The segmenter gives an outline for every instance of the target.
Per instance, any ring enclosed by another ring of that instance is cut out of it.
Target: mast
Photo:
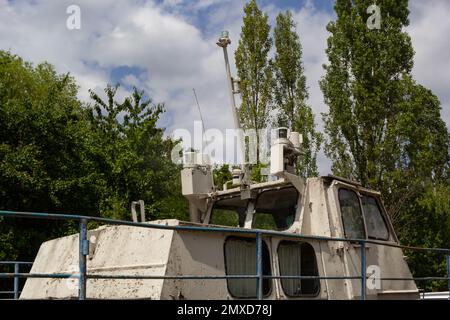
[[[238,90],[234,91],[235,81],[231,75],[230,65],[228,56],[227,47],[231,42],[228,31],[222,31],[221,36],[216,44],[223,49],[227,79],[229,93],[232,110],[233,117],[235,129],[238,133],[239,148],[242,161],[241,168],[243,176],[243,187],[249,185],[248,172],[248,166],[246,163],[246,156],[244,143],[243,134],[241,126],[238,115],[238,110],[236,106],[235,95],[240,92]]]

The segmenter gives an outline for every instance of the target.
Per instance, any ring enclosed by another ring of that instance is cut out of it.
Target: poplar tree
[[[274,92],[275,102],[278,113],[275,125],[287,127],[294,131],[299,132],[303,135],[302,154],[297,165],[298,170],[301,175],[305,177],[312,176],[317,176],[317,153],[320,148],[322,138],[321,134],[315,131],[314,115],[309,105],[307,105],[308,94],[302,61],[302,49],[299,37],[296,31],[296,26],[291,11],[286,11],[285,13],[281,13],[277,16],[274,34],[276,52],[273,65],[276,83],[274,87]]]
[[[268,16],[259,9],[255,0],[252,0],[244,6],[244,15],[238,48],[235,52],[235,59],[238,77],[240,78],[240,90],[242,99],[242,103],[239,112],[241,124],[244,129],[254,129],[258,133],[258,130],[266,128],[269,122],[269,117],[272,101],[271,93],[273,80],[271,67],[269,61],[268,55],[272,45],[272,40],[270,37],[270,26],[268,22]],[[260,137],[257,133],[256,138],[257,147],[256,158],[258,165],[260,162]]]
[[[438,98],[428,89],[416,82],[411,75],[414,53],[410,38],[405,29],[409,24],[408,0],[377,0],[376,4],[380,10],[381,16],[377,18],[369,8],[375,2],[367,0],[337,0],[335,6],[337,20],[329,23],[327,29],[331,34],[328,40],[327,52],[329,63],[324,66],[326,73],[320,83],[329,111],[323,115],[327,137],[325,151],[332,161],[332,169],[335,174],[360,181],[363,185],[380,190],[385,198],[387,209],[392,218],[398,234],[403,243],[432,246],[449,246],[448,239],[446,245],[436,235],[450,233],[450,214],[438,218],[438,202],[426,195],[435,195],[439,189],[441,199],[450,198],[448,193],[449,137],[448,131],[440,113],[441,108]],[[421,275],[419,263],[411,263],[414,275]],[[419,221],[435,221],[435,224],[425,225]],[[418,229],[428,237],[418,236]],[[379,28],[373,28],[375,22],[379,22]],[[438,262],[428,261],[430,266]]]
[[[395,186],[406,182],[410,185],[414,180],[435,179],[443,176],[448,156],[448,132],[440,114],[440,104],[437,98],[431,91],[416,83],[411,75],[414,52],[409,35],[403,30],[409,24],[408,0],[395,1],[379,0],[377,4],[381,10],[381,22],[380,29],[368,29],[367,21],[370,17],[366,10],[373,2],[366,0],[337,0],[335,6],[337,20],[328,24],[327,29],[331,34],[328,40],[327,52],[329,64],[325,66],[326,73],[320,84],[329,110],[324,116],[325,128],[328,137],[325,147],[326,152],[333,162],[332,168],[334,173],[361,181],[365,185],[388,191],[392,191]]]

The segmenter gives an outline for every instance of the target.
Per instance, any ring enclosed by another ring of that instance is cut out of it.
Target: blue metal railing
[[[13,266],[14,270],[13,291],[0,291],[0,295],[11,295],[15,298],[13,299],[18,299],[20,294],[19,285],[19,279],[20,279],[18,275],[20,272],[20,266],[30,266],[34,263],[30,262],[12,261],[0,261],[0,265],[6,265]]]
[[[447,267],[447,277],[435,277],[383,278],[371,279],[383,281],[419,281],[446,280],[448,284],[450,301],[450,249],[436,248],[413,247],[375,240],[316,236],[312,236],[274,231],[221,227],[197,226],[179,226],[159,225],[118,220],[104,218],[75,215],[5,211],[0,211],[0,217],[55,220],[71,220],[79,222],[79,273],[77,277],[79,281],[78,299],[82,300],[86,299],[86,293],[87,279],[126,279],[130,280],[171,279],[191,280],[200,279],[214,280],[225,279],[256,279],[256,296],[258,300],[263,300],[263,279],[295,279],[344,280],[359,279],[361,283],[361,299],[366,300],[366,284],[367,280],[366,267],[366,244],[371,244],[420,251],[441,253],[446,255]],[[254,235],[256,242],[256,275],[227,275],[201,276],[197,275],[171,276],[115,275],[87,274],[86,257],[88,255],[89,243],[87,239],[87,225],[89,221],[111,225],[120,225],[154,229],[182,231],[217,232],[240,234]],[[360,247],[361,266],[361,276],[275,276],[263,275],[262,262],[262,239],[263,235],[307,240],[345,242],[359,243]],[[61,274],[21,273],[17,270],[13,273],[0,273],[0,278],[12,278],[16,279],[23,278],[56,278],[61,279],[74,278],[74,274]]]

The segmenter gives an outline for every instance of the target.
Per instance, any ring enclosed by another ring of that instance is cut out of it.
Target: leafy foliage
[[[231,183],[229,183],[232,179],[232,175],[229,164],[224,164],[221,166],[216,166],[213,170],[214,183],[216,187],[222,190],[225,183],[228,183],[227,187],[231,186]]]
[[[290,11],[278,15],[276,21],[276,26],[274,30],[274,34],[276,50],[273,66],[276,82],[274,89],[275,100],[278,113],[276,125],[290,128],[292,130],[301,133],[303,137],[302,151],[303,153],[296,166],[303,177],[318,176],[317,163],[317,153],[321,146],[322,136],[320,133],[315,131],[314,115],[310,106],[307,105],[308,93],[306,85],[306,78],[301,60],[302,54],[302,50],[299,37],[296,31],[296,26]]]
[[[177,204],[176,208],[180,213],[175,212],[171,207],[167,207],[166,202],[181,204],[186,204],[180,193],[176,194],[180,189],[179,167],[173,164],[170,159],[170,153],[176,142],[163,137],[163,129],[157,127],[156,124],[165,107],[161,104],[152,105],[151,99],[145,99],[144,92],[134,88],[132,95],[121,102],[116,102],[115,97],[118,87],[109,86],[104,90],[107,98],[104,102],[99,95],[91,91],[91,97],[94,103],[88,107],[90,113],[89,120],[97,138],[93,146],[94,152],[101,161],[98,169],[107,179],[108,189],[102,199],[100,210],[115,218],[128,219],[128,209],[131,202],[138,199],[144,200],[146,204],[146,212],[150,213],[150,218],[177,217],[182,212],[188,210]]]
[[[88,124],[84,119],[84,112],[76,96],[77,88],[73,79],[68,75],[58,75],[50,64],[42,64],[34,68],[16,56],[6,52],[0,52],[0,208],[7,210],[94,214],[98,213],[98,204],[101,191],[106,185],[95,167],[89,148],[92,138]],[[0,225],[0,232],[7,241],[2,243],[0,250],[4,256],[10,259],[33,259],[38,247],[43,240],[58,235],[64,227],[61,223],[46,223],[31,221],[4,219]],[[21,236],[15,231],[20,230]]]
[[[270,26],[268,23],[268,16],[259,9],[255,0],[252,0],[243,7],[245,14],[238,47],[235,53],[235,58],[238,75],[240,79],[240,87],[242,102],[240,109],[240,120],[244,129],[251,129],[258,130],[266,128],[272,106],[272,98],[271,93],[273,82],[272,69],[269,62],[268,55],[272,45],[272,40],[270,37]],[[260,137],[257,133],[256,138],[257,147],[256,158],[258,164],[260,161]]]
[[[411,208],[403,214],[399,216],[399,223],[406,225],[401,230],[399,236],[402,240],[410,245],[415,246],[449,248],[450,242],[450,183],[440,183],[433,187],[429,186],[426,190],[416,201],[411,204]],[[443,277],[447,277],[447,265],[444,253],[432,253],[406,252],[409,257],[408,263],[412,268],[415,276],[420,277],[438,276]],[[419,284],[428,288],[443,291],[447,291],[447,281],[434,281]]]
[[[314,115],[311,109],[306,103],[308,96],[306,85],[306,80],[301,60],[302,50],[291,12],[280,13],[277,18],[274,34],[276,52],[273,62],[269,56],[273,42],[270,36],[270,26],[268,22],[268,16],[259,9],[255,0],[251,0],[244,7],[244,16],[239,45],[235,53],[236,66],[238,71],[242,101],[240,109],[240,118],[244,128],[257,130],[264,129],[271,125],[284,126],[301,133],[303,137],[303,154],[298,163],[298,173],[305,177],[317,175],[317,154],[322,142],[322,135],[315,131]],[[257,134],[256,139],[257,148],[256,157],[257,162],[252,174],[253,181],[262,181],[260,162],[261,137]],[[269,121],[273,116],[277,121]]]
[[[163,136],[163,129],[157,127],[157,121],[164,110],[161,104],[153,105],[150,99],[144,99],[144,93],[135,89],[130,97],[121,102],[114,100],[118,88],[109,86],[105,89],[106,102],[92,92],[92,104],[84,105],[78,100],[75,80],[69,75],[58,75],[52,66],[46,63],[34,67],[11,53],[0,51],[0,208],[4,210],[44,212],[90,215],[126,219],[130,218],[129,210],[131,201],[142,199],[146,204],[147,218],[188,218],[187,202],[181,195],[179,168],[170,161],[170,152],[175,141]],[[3,218],[0,223],[0,259],[33,260],[39,246],[44,240],[77,232],[77,224],[70,222],[50,222]]]
[[[444,223],[449,216],[450,211],[441,211],[439,201],[448,202],[450,196],[448,192],[449,134],[440,114],[440,104],[434,93],[415,82],[411,75],[414,53],[409,36],[404,29],[409,23],[408,0],[394,2],[387,0],[377,2],[382,11],[381,30],[368,30],[366,8],[373,3],[367,0],[338,0],[335,6],[337,20],[329,23],[327,28],[330,33],[327,52],[329,64],[325,66],[326,74],[320,83],[329,111],[323,115],[327,137],[325,152],[333,161],[333,173],[361,181],[363,185],[380,190],[385,198],[387,208],[403,243],[421,245],[450,247],[448,238],[438,238],[441,232],[450,233],[448,223]],[[411,266],[414,274],[422,274],[423,268],[417,260],[412,260]],[[441,194],[438,202],[435,194]]]

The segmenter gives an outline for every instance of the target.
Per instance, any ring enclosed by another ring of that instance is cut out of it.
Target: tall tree
[[[277,17],[274,31],[274,35],[276,51],[273,64],[276,83],[275,82],[274,91],[275,101],[278,114],[276,122],[276,126],[284,126],[303,135],[302,156],[299,160],[297,167],[300,174],[305,177],[312,176],[317,176],[317,153],[320,148],[322,137],[320,133],[315,130],[314,115],[310,106],[307,105],[308,94],[302,61],[302,49],[299,37],[296,31],[296,26],[291,12],[287,11],[284,13],[280,13]]]
[[[77,99],[78,90],[74,79],[68,74],[57,74],[49,63],[33,66],[11,53],[0,51],[0,209],[5,210],[95,215],[129,219],[130,201],[144,199],[149,219],[170,218],[187,219],[187,202],[181,194],[180,168],[171,162],[170,153],[176,141],[163,136],[163,130],[156,123],[164,109],[160,103],[155,105],[140,91],[134,90],[131,96],[119,102],[115,98],[117,87],[107,86],[105,101],[93,93],[93,103],[87,106]],[[77,232],[77,223],[4,218],[0,218],[0,260],[33,260],[42,241]],[[1,272],[11,271],[0,268]],[[0,291],[4,289],[0,282]]]
[[[240,119],[244,129],[253,129],[257,131],[267,127],[272,101],[271,92],[271,88],[273,81],[272,73],[268,57],[272,44],[272,40],[270,37],[270,26],[268,22],[268,16],[259,9],[255,0],[252,0],[245,5],[243,23],[238,47],[235,53],[235,58],[238,75],[241,81],[240,88],[242,99],[242,103],[240,109]],[[258,133],[256,139],[257,147],[256,158],[258,165],[260,162],[260,137]]]
[[[445,174],[449,163],[449,134],[440,114],[440,102],[433,93],[413,80],[411,74],[414,52],[410,38],[404,29],[409,23],[408,1],[377,0],[377,4],[381,10],[381,23],[379,29],[368,28],[368,7],[374,3],[370,0],[337,0],[335,6],[337,20],[329,23],[327,29],[330,33],[327,51],[329,62],[325,67],[326,73],[320,84],[329,110],[324,116],[325,128],[328,137],[325,150],[333,162],[332,169],[335,174],[361,181],[363,185],[381,190],[385,198],[387,207],[402,241],[412,243],[414,229],[418,228],[414,221],[425,220],[408,218],[425,213],[416,210],[424,207],[424,203],[432,203],[422,198],[442,184],[449,185],[448,178]],[[436,234],[432,226],[419,226],[428,229],[428,234]],[[436,240],[433,245],[443,245]],[[432,216],[434,210],[427,212]]]
[[[433,186],[428,186],[420,196],[413,202],[411,202],[409,209],[399,216],[398,224],[404,225],[399,236],[403,243],[414,246],[450,248],[450,183],[440,182]],[[420,277],[438,276],[443,277],[447,277],[447,266],[445,255],[441,253],[431,252],[416,252],[406,251],[409,257],[408,263],[415,276]],[[420,285],[433,290],[442,291],[448,290],[448,281],[433,280],[425,283],[420,283]]]
[[[320,84],[330,111],[324,115],[325,129],[328,136],[326,151],[333,161],[333,171],[338,174],[359,180],[365,185],[379,188],[388,191],[406,175],[411,178],[415,176],[435,178],[442,177],[448,155],[448,132],[440,116],[440,107],[439,102],[432,92],[417,84],[410,75],[413,64],[413,50],[410,38],[403,28],[408,25],[408,1],[377,1],[382,11],[382,22],[380,30],[369,30],[366,24],[368,17],[366,10],[373,1],[365,0],[337,0],[335,7],[338,19],[327,26],[330,35],[327,52],[330,63],[325,67],[326,73]]]
[[[127,219],[131,201],[144,200],[149,219],[164,218],[186,218],[187,208],[186,200],[181,196],[180,168],[171,162],[170,153],[176,142],[163,136],[164,130],[156,125],[158,120],[164,109],[163,104],[153,104],[151,99],[146,99],[144,92],[134,89],[130,97],[126,97],[123,101],[116,101],[116,95],[118,87],[106,86],[105,91],[106,97],[105,101],[97,94],[91,90],[91,97],[94,103],[88,107],[91,112],[90,119],[98,138],[94,148],[102,165],[98,168],[107,178],[109,187],[102,201],[101,209],[103,213],[116,218]]]
[[[44,63],[35,66],[8,52],[0,52],[0,209],[7,210],[94,215],[98,214],[99,202],[106,183],[101,174],[95,170],[96,162],[90,149],[93,137],[81,103],[77,98],[77,87],[74,79],[67,74],[57,74],[51,65]],[[62,235],[67,229],[67,224],[56,222],[38,222],[34,220],[6,219],[0,219],[0,260],[9,259],[33,259],[40,244],[49,238]]]

